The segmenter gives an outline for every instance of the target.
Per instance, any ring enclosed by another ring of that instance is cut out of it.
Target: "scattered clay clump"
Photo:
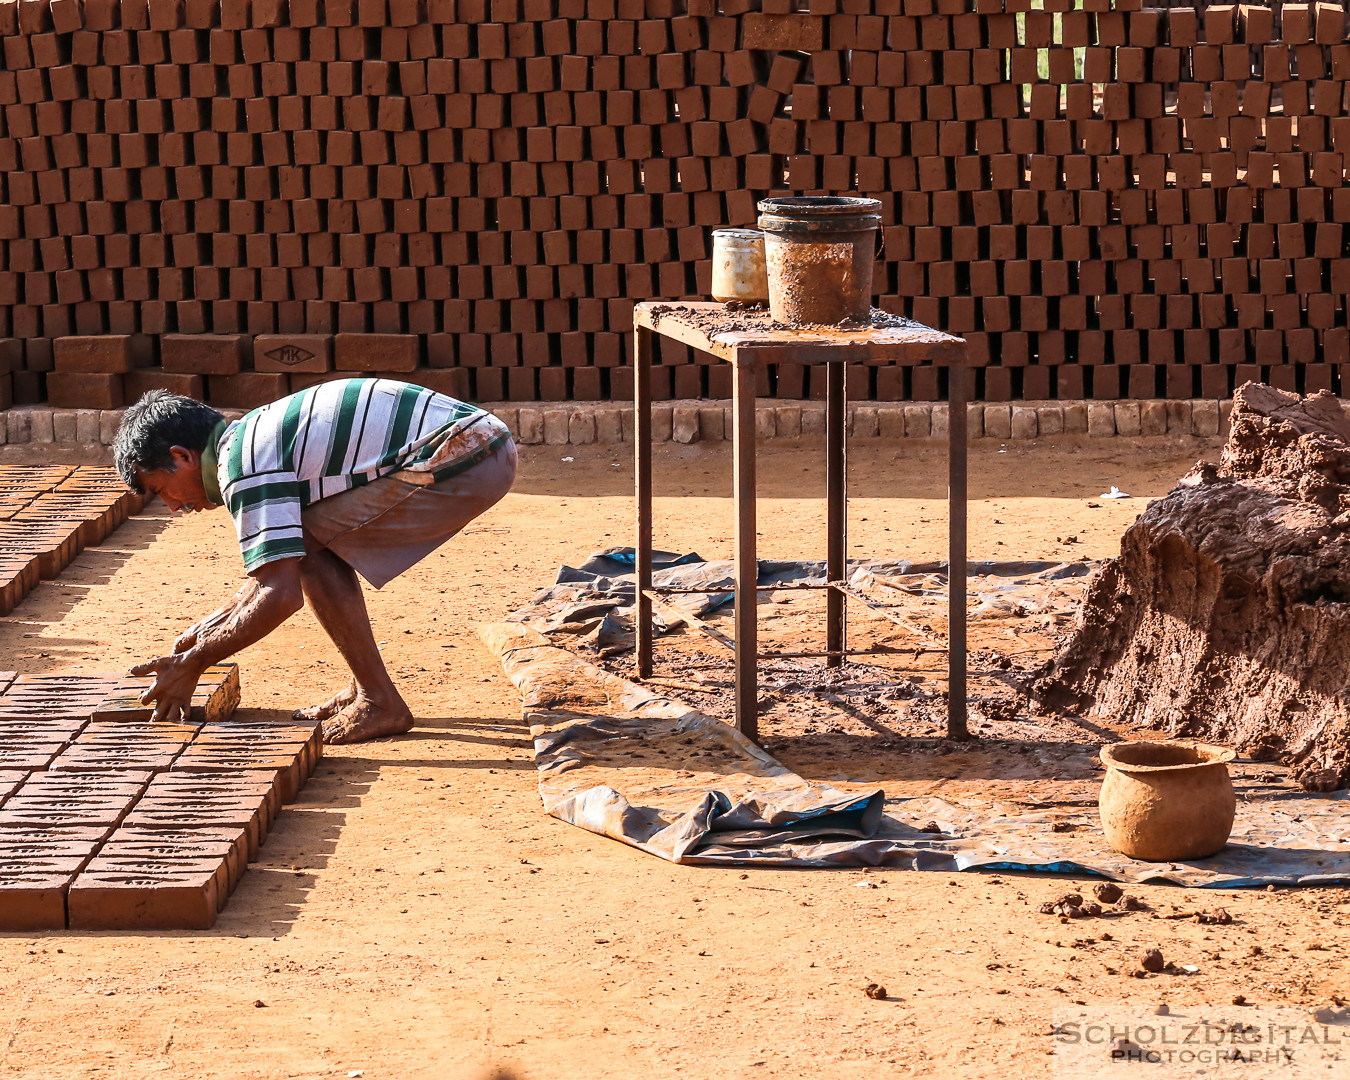
[[[1041,904],[1038,909],[1039,913],[1060,915],[1071,918],[1080,917],[1083,898],[1079,893],[1068,893],[1054,900]]]
[[[1038,679],[1036,693],[1049,703],[1083,708],[1128,725],[1161,729],[1171,735],[1228,743],[1259,760],[1284,760],[1307,790],[1336,790],[1350,785],[1350,424],[1338,399],[1323,391],[1306,399],[1261,384],[1247,384],[1235,394],[1230,437],[1218,464],[1199,462],[1166,497],[1152,502],[1122,539],[1121,553],[1094,577],[1070,637]]]
[[[1093,890],[1096,901],[1085,901],[1080,893],[1068,893],[1039,905],[1037,909],[1039,913],[1056,915],[1063,919],[1074,919],[1143,910],[1144,906],[1138,899],[1125,893],[1115,884],[1107,882],[1096,885]]]
[[[1097,900],[1103,904],[1115,904],[1125,895],[1118,885],[1110,882],[1103,882],[1094,886],[1093,893]]]

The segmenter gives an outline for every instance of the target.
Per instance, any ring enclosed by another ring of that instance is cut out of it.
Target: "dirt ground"
[[[211,932],[0,935],[0,1075],[405,1078],[1050,1076],[1051,1010],[1071,1003],[1227,1005],[1237,993],[1258,1004],[1321,1005],[1350,990],[1339,932],[1350,910],[1339,889],[1205,894],[1173,887],[1133,888],[1155,911],[1064,924],[1035,907],[1076,885],[1072,877],[885,871],[733,871],[678,867],[544,816],[516,694],[478,641],[474,628],[520,606],[565,563],[631,538],[631,462],[615,448],[529,447],[515,493],[443,551],[369,599],[376,632],[419,722],[407,737],[333,750],[275,830]],[[241,571],[231,525],[223,510],[174,520],[154,505],[0,622],[0,667],[36,672],[113,671],[167,648],[175,635],[234,591]],[[1140,509],[1215,445],[1115,441],[976,448],[971,458],[971,557],[1106,558]],[[851,455],[853,552],[876,557],[941,557],[945,550],[945,458],[939,450],[867,444]],[[657,543],[714,558],[732,553],[727,449],[666,447],[657,460]],[[286,710],[324,698],[343,680],[339,659],[307,612],[241,656],[245,709]],[[823,554],[820,447],[771,447],[761,453],[761,554],[768,558]],[[794,767],[878,783],[944,779],[952,756],[908,757],[881,732],[842,741],[826,761],[779,734],[773,747]],[[1197,973],[1133,978],[1142,951],[1154,947]],[[1165,918],[1217,902],[1235,915],[1229,927]],[[985,776],[997,782],[1006,764],[978,748]],[[1085,777],[1066,775],[1064,796],[1082,799]],[[1096,498],[1113,483],[1136,497],[1112,503]],[[885,985],[889,1000],[869,1000],[864,986]]]

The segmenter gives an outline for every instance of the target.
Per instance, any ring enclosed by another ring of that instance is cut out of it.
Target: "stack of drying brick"
[[[1284,4],[1278,13],[1258,7],[1122,11],[1029,12],[1023,17],[958,15],[919,22],[920,40],[944,48],[921,88],[903,88],[936,123],[908,125],[917,191],[902,192],[891,252],[902,258],[894,284],[913,299],[912,313],[970,338],[975,354],[996,357],[999,366],[984,374],[982,397],[1222,398],[1250,378],[1305,392],[1338,387],[1350,359],[1345,303],[1350,277],[1342,236],[1350,217],[1350,192],[1343,188],[1350,127],[1341,107],[1350,67],[1343,6]]]
[[[55,578],[84,547],[100,544],[120,524],[143,507],[144,497],[130,491],[113,470],[96,466],[48,466],[0,465],[0,615],[7,614],[43,579]]]
[[[633,301],[707,294],[711,229],[754,222],[756,199],[770,194],[860,191],[881,198],[887,230],[876,283],[881,305],[969,338],[984,366],[976,395],[985,399],[1223,397],[1248,376],[1306,391],[1337,386],[1350,354],[1345,305],[1350,192],[1342,187],[1350,126],[1342,106],[1350,65],[1341,5],[1142,10],[1137,0],[1030,8],[1030,0],[811,0],[809,13],[778,0],[585,0],[13,0],[0,4],[0,165],[7,180],[0,220],[0,375],[19,402],[40,401],[46,372],[53,404],[106,409],[154,384],[242,408],[340,371],[391,371],[479,400],[591,400],[631,396],[628,342]],[[655,392],[679,398],[728,397],[728,371],[663,340]],[[938,371],[887,367],[851,371],[854,398],[939,400]],[[761,393],[788,399],[818,396],[817,371],[785,364],[762,372]]]
[[[211,926],[284,804],[293,800],[322,753],[318,725],[234,720],[232,715],[239,700],[238,667],[229,664],[205,672],[186,722],[154,722],[138,698],[147,680],[97,676],[0,676],[0,892],[0,930],[204,928]]]

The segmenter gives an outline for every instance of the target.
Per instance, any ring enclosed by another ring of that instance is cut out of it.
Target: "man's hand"
[[[190,655],[176,653],[132,666],[130,673],[137,676],[156,674],[155,683],[139,698],[143,704],[156,703],[152,718],[156,721],[188,719],[191,706],[191,699],[206,665]]]

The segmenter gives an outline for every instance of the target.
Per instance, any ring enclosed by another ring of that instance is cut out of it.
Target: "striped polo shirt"
[[[253,411],[225,427],[203,455],[204,474],[214,464],[221,500],[233,517],[247,573],[271,561],[305,555],[300,514],[310,503],[367,484],[393,472],[412,483],[433,483],[455,475],[490,455],[510,438],[507,427],[485,410],[418,386],[386,379],[345,379],[318,384]]]

